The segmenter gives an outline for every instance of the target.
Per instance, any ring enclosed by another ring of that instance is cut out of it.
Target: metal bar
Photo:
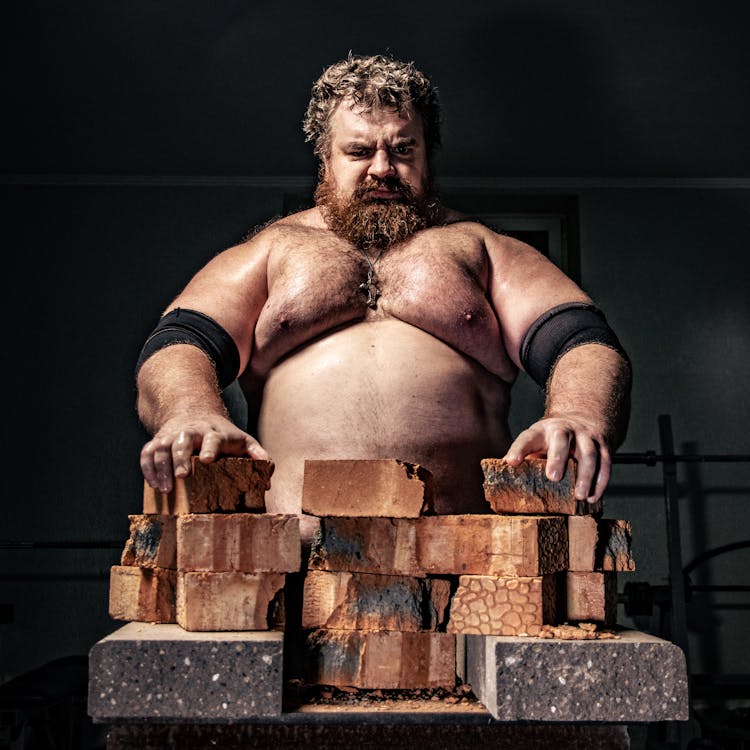
[[[682,561],[676,468],[671,421],[670,415],[659,415],[658,422],[660,445],[664,457],[663,466],[663,476],[670,589],[670,638],[684,653],[689,666],[688,636],[686,619],[685,594],[685,581],[682,569]],[[679,741],[681,750],[685,750],[693,735],[691,721],[679,722]]]
[[[44,541],[9,540],[0,540],[0,550],[25,550],[48,549],[120,549],[123,545],[123,541],[98,541]]]
[[[704,562],[718,556],[737,550],[750,548],[750,539],[726,544],[705,551],[697,556],[683,567],[683,574],[687,577],[693,570]]]
[[[663,474],[669,573],[671,597],[671,639],[687,654],[688,642],[685,615],[685,596],[682,563],[679,513],[677,494],[676,465],[673,459],[673,438],[670,415],[659,415],[658,422],[660,441],[665,457],[663,465]]]
[[[679,463],[710,463],[714,462],[725,463],[739,463],[750,462],[750,454],[664,454],[656,454],[653,450],[640,453],[617,453],[611,458],[614,464],[640,464],[654,466],[658,463],[668,462]]]

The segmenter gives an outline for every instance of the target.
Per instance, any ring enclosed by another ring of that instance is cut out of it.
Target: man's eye
[[[395,146],[393,149],[393,153],[400,155],[405,155],[411,152],[412,147],[408,145],[402,145],[400,146]]]
[[[350,151],[350,155],[356,157],[363,157],[367,155],[367,150],[365,149],[354,149]]]

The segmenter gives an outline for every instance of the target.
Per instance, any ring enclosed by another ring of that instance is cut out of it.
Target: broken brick
[[[143,514],[154,514],[177,515],[189,513],[210,513],[218,511],[265,511],[265,493],[270,487],[270,480],[275,465],[270,461],[250,459],[245,457],[222,457],[208,464],[201,463],[197,456],[191,456],[191,473],[187,477],[174,479],[174,490],[169,493],[161,493],[144,482]]]
[[[599,519],[597,523],[599,539],[596,550],[596,562],[595,569],[606,571],[634,571],[636,566],[632,554],[632,527],[630,521],[619,519]]]
[[[176,571],[162,568],[145,568],[130,566],[112,566],[110,572],[109,605],[109,616],[116,620],[135,621],[153,623],[175,623],[175,597]]]
[[[382,689],[453,688],[456,681],[455,661],[456,647],[456,636],[447,633],[345,630],[332,630],[318,629],[307,636],[306,652],[310,683],[338,686],[349,686],[362,689]]]
[[[130,533],[121,557],[121,565],[155,568],[167,568],[174,569],[176,565],[176,518],[168,516],[151,514],[149,515],[129,515],[130,525]]]
[[[252,574],[237,572],[178,572],[177,578],[176,617],[178,625],[189,631],[218,631],[267,630],[269,626],[268,618],[274,600],[284,586],[285,573],[260,573]]]
[[[177,518],[177,567],[180,571],[227,572],[297,572],[301,566],[301,545],[298,515],[242,513],[213,514],[186,514]]]
[[[302,627],[353,630],[382,630],[415,632],[423,630],[435,630],[442,625],[450,595],[450,581],[441,579],[429,579],[404,576],[310,570],[305,577],[302,611]]]
[[[433,482],[431,473],[422,466],[395,459],[374,459],[370,460],[305,460],[302,496],[302,511],[317,516],[416,517],[433,510]]]
[[[576,461],[569,459],[563,476],[557,483],[548,479],[545,474],[546,458],[528,457],[517,468],[502,459],[494,458],[481,459],[481,465],[484,475],[484,492],[485,498],[496,513],[525,514],[540,514],[549,513],[569,515],[590,515],[600,513],[602,509],[602,502],[590,503],[585,500],[576,500],[574,492],[576,473]]]
[[[560,516],[514,516],[471,514],[459,515],[425,516],[418,519],[356,518],[322,518],[318,532],[313,540],[309,563],[311,569],[415,576],[465,574],[508,576],[534,576],[565,570],[568,562],[568,543],[565,519]]]
[[[611,627],[616,623],[617,607],[617,589],[616,572],[571,572],[566,573],[566,620],[573,622],[579,621],[601,623],[606,627]]]
[[[564,601],[564,581],[560,581],[560,574],[549,574],[542,577],[503,577],[466,575],[460,576],[458,588],[452,600],[447,632],[483,635],[538,635],[543,624],[555,624],[565,616]]]

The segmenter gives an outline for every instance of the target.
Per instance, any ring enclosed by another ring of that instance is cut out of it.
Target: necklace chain
[[[377,287],[375,265],[379,260],[383,253],[382,249],[375,259],[372,261],[369,255],[363,248],[358,248],[368,264],[367,281],[360,284],[358,289],[364,293],[366,297],[366,303],[369,308],[373,309],[377,309],[377,301],[381,294],[379,287]]]

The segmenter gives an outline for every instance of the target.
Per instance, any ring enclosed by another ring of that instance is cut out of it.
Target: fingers
[[[576,480],[574,492],[576,500],[585,500],[592,496],[592,489],[595,484],[595,480],[598,474],[599,464],[599,452],[596,443],[589,438],[581,436],[577,440],[574,455],[577,461]]]
[[[608,449],[605,445],[599,445],[599,451],[600,461],[598,474],[594,488],[593,495],[588,498],[589,503],[599,502],[610,480],[612,463],[611,455]]]
[[[519,434],[513,442],[504,456],[504,460],[513,466],[518,466],[527,457],[537,453],[542,453],[546,455],[546,442],[543,432],[534,425]]]
[[[165,493],[171,492],[174,487],[174,478],[184,478],[190,474],[192,467],[191,461],[197,450],[199,460],[203,463],[210,463],[221,455],[246,456],[261,460],[271,460],[267,452],[254,438],[238,428],[231,422],[222,418],[194,425],[187,429],[179,429],[174,425],[164,425],[161,430],[152,440],[145,444],[141,452],[140,463],[145,481],[153,488]]]
[[[552,481],[558,481],[563,477],[570,454],[571,443],[574,438],[574,433],[568,430],[560,429],[554,429],[548,439],[547,458],[545,472],[547,477]]]
[[[200,440],[198,436],[182,430],[171,447],[172,461],[174,472],[174,476],[182,478],[188,476],[191,470],[191,465],[190,460],[193,453],[195,444]]]
[[[261,446],[259,442],[250,436],[248,436],[246,442],[246,454],[252,458],[259,460],[271,460],[270,456],[265,449]]]
[[[534,454],[540,454],[547,457],[545,472],[548,478],[553,481],[558,481],[563,476],[575,433],[571,430],[554,426],[551,420],[541,420],[519,434],[508,450],[504,459],[513,466],[518,466],[525,458]]]
[[[595,503],[601,498],[611,476],[611,456],[603,438],[598,435],[591,435],[591,431],[584,425],[557,418],[544,418],[519,434],[506,453],[504,460],[513,466],[517,466],[525,459],[535,454],[546,456],[545,474],[552,481],[559,481],[565,473],[568,459],[572,457],[576,460],[576,480],[574,491],[576,499]]]
[[[173,488],[173,472],[171,442],[160,438],[157,437],[145,444],[141,452],[140,464],[145,481],[153,488],[163,492],[170,492]]]

